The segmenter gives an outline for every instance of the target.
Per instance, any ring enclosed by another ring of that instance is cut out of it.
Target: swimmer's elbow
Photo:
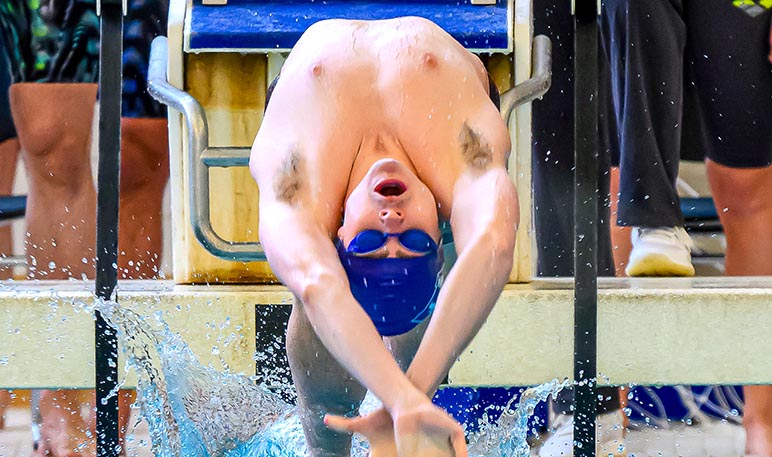
[[[329,305],[334,303],[342,281],[336,274],[327,268],[322,266],[314,266],[306,269],[298,279],[293,291],[302,302],[305,310],[310,317],[322,311]]]
[[[517,226],[511,220],[507,220],[493,228],[485,231],[482,236],[482,244],[486,247],[479,252],[488,252],[490,256],[491,267],[495,272],[497,276],[508,277],[513,267]]]
[[[514,231],[506,231],[502,233],[490,232],[488,237],[489,239],[488,243],[490,248],[491,256],[491,261],[493,268],[497,275],[508,278],[513,266],[514,261],[515,235]]]

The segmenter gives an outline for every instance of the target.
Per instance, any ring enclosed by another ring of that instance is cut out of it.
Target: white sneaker
[[[621,409],[607,413],[598,415],[596,419],[596,456],[601,457],[622,457],[627,456],[624,438],[624,418]],[[573,457],[573,415],[560,415],[553,423],[554,432],[539,449],[538,457]]]
[[[684,228],[680,227],[633,227],[631,236],[632,248],[628,264],[625,271],[628,276],[693,276],[695,272],[691,259],[692,240],[686,232]]]

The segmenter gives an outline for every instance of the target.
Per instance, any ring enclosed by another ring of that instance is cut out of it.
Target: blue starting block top
[[[26,209],[26,196],[0,196],[0,222],[24,216]]]
[[[291,49],[305,30],[314,23],[322,20],[335,18],[369,20],[388,19],[403,16],[419,16],[433,21],[449,33],[469,50],[481,52],[512,52],[513,0],[496,0],[496,5],[474,5],[468,0],[415,0],[367,2],[359,0],[294,0],[272,1],[248,0],[228,0],[227,5],[203,5],[201,0],[194,0],[190,6],[186,35],[185,52],[287,52]]]

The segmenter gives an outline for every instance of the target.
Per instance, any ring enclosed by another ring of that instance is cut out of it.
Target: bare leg
[[[10,138],[0,143],[0,196],[5,195],[11,195],[18,153],[18,143],[16,138]],[[0,257],[12,254],[12,240],[11,225],[0,226]],[[10,391],[0,390],[0,429],[5,428],[5,416],[6,410],[10,404]],[[12,277],[13,269],[10,267],[4,267],[0,266],[0,280],[8,279]]]
[[[26,246],[28,262],[28,276],[33,279],[94,278],[95,220],[96,196],[91,173],[89,155],[90,136],[97,84],[55,84],[21,83],[12,85],[10,91],[11,105],[29,181],[29,187],[26,219],[27,227]]]
[[[82,392],[75,390],[45,390],[41,392],[40,405],[40,412],[42,419],[41,430],[41,442],[38,451],[38,455],[50,455],[60,457],[71,457],[95,454],[95,444],[92,433],[82,415],[81,408],[83,404]]]
[[[26,245],[29,279],[45,279],[94,278],[94,262],[96,193],[93,185],[89,157],[92,118],[97,88],[97,84],[50,84],[22,83],[12,85],[10,91],[11,107],[26,168],[29,184],[27,211],[25,218],[27,226]],[[83,454],[94,455],[95,445],[86,423],[80,413],[81,402],[78,391],[44,391],[41,395],[41,441],[39,451],[43,456],[47,452],[56,456],[66,456]]]
[[[94,274],[93,257],[95,241],[96,196],[90,167],[89,150],[96,84],[17,84],[11,89],[12,105],[21,143],[25,149],[25,160],[30,180],[30,191],[27,218],[27,253],[31,268],[30,277],[43,279],[92,278]],[[123,278],[149,278],[155,276],[161,250],[161,204],[163,188],[168,177],[166,122],[162,119],[132,119],[123,121],[122,152],[122,189],[120,229],[120,248],[126,253],[118,258]],[[94,455],[94,418],[86,422],[72,412],[80,409],[80,397],[76,392],[50,391],[41,396],[43,449],[58,455],[86,441],[80,452]],[[129,418],[129,406],[135,396],[132,391],[122,390],[119,400],[121,441],[125,433]]]
[[[12,192],[18,154],[18,141],[14,138],[10,138],[0,143],[0,196],[6,195],[10,195]],[[10,225],[0,226],[0,258],[4,255],[12,256],[12,234]],[[6,267],[0,266],[0,280],[11,278],[13,272],[11,267]]]
[[[121,279],[149,279],[157,276],[162,248],[162,199],[165,186],[169,176],[167,123],[166,119],[131,118],[122,118],[121,155],[121,186],[119,236],[120,253],[119,260],[119,271]]]
[[[393,356],[403,371],[407,371],[411,363],[420,344],[430,319],[426,318],[423,322],[413,329],[405,334],[389,337],[384,337],[385,344],[389,351]]]
[[[324,414],[349,415],[356,413],[366,391],[334,358],[319,339],[307,318],[300,302],[296,297],[289,323],[287,335],[287,349],[293,380],[297,388],[301,418],[311,457],[341,457],[350,456],[351,434],[332,431],[323,423]]]
[[[725,167],[707,159],[707,172],[715,202],[727,240],[726,263],[726,275],[772,275],[772,201],[767,194],[772,184],[772,167],[745,169]],[[745,386],[745,405],[743,422],[746,432],[746,453],[750,455],[768,456],[772,454],[772,386]]]
[[[9,391],[5,390],[0,390],[0,430],[5,429],[5,423],[6,419],[5,414],[7,409],[10,405],[11,399],[11,395]]]
[[[610,173],[610,192],[611,202],[610,213],[611,221],[610,225],[611,229],[612,251],[614,260],[615,272],[615,276],[620,277],[625,276],[625,269],[629,260],[630,252],[632,250],[631,235],[631,227],[617,226],[616,221],[619,203],[619,194],[620,176],[618,167],[612,167]]]
[[[162,249],[162,202],[164,189],[169,175],[167,122],[165,118],[152,119],[148,118],[121,118],[121,178],[119,220],[119,255],[118,259],[119,279],[151,279],[157,277]],[[122,447],[130,419],[130,407],[137,395],[133,390],[122,389],[119,395],[119,442]],[[89,422],[93,429],[97,423],[94,416]]]

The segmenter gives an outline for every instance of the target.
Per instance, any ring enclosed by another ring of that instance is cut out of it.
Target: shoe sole
[[[627,275],[633,277],[648,276],[671,277],[687,277],[695,275],[695,270],[692,264],[686,265],[674,262],[667,256],[663,254],[649,254],[628,265],[625,271]]]

